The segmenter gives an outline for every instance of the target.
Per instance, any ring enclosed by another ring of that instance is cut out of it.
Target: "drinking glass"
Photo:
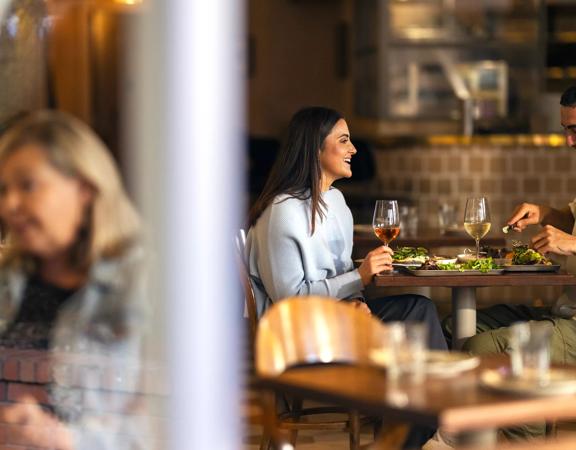
[[[546,321],[540,322],[521,322],[513,324],[510,328],[510,338],[512,374],[516,377],[520,377],[544,386],[549,380],[550,352],[550,339],[552,332],[552,324]]]
[[[373,219],[373,228],[376,235],[386,246],[400,234],[400,219],[397,200],[377,200],[376,202]]]
[[[426,323],[409,321],[407,322],[391,322],[387,324],[389,336],[388,342],[389,348],[389,359],[388,374],[391,379],[406,379],[412,382],[419,383],[424,380],[426,367],[425,362],[427,346],[428,327]]]
[[[466,204],[464,222],[464,227],[466,231],[471,237],[475,239],[476,245],[476,258],[479,258],[480,248],[480,239],[486,235],[489,231],[491,226],[489,210],[486,198],[482,197],[476,197],[474,198],[468,198]]]
[[[450,230],[457,228],[457,213],[455,205],[448,203],[443,203],[439,205],[438,214],[439,228],[442,234],[446,234]]]

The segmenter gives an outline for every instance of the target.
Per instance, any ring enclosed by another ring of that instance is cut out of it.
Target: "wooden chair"
[[[349,304],[325,297],[308,296],[283,299],[270,308],[259,323],[256,341],[256,374],[261,377],[274,377],[280,375],[288,368],[303,364],[332,363],[346,363],[361,364],[368,363],[370,349],[384,338],[385,328],[379,320],[357,309]],[[348,413],[347,419],[321,423],[304,420],[309,415],[331,412],[347,412],[344,408],[328,407],[305,409],[293,408],[284,414],[276,415],[277,407],[275,403],[276,396],[269,393],[265,398],[264,408],[265,426],[268,435],[273,440],[282,440],[278,430],[286,429],[292,431],[289,442],[295,446],[296,429],[345,429],[349,431],[350,448],[356,450],[360,448],[359,440],[360,420],[358,413],[354,411]],[[301,407],[301,401],[296,406]]]
[[[257,313],[256,299],[247,268],[244,259],[246,240],[246,234],[244,230],[240,229],[236,237],[236,250],[237,264],[240,275],[240,279],[244,292],[245,298],[244,311],[244,315],[248,322],[249,341],[252,348],[255,338],[258,320]]]

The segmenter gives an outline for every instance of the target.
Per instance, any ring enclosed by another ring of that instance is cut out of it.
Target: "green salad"
[[[440,263],[436,266],[441,270],[456,270],[460,271],[471,270],[477,270],[481,272],[485,273],[491,270],[498,269],[499,267],[493,260],[490,256],[487,258],[477,259],[468,261],[464,263],[452,263],[442,264]]]
[[[549,260],[544,256],[538,252],[528,247],[528,245],[518,245],[513,248],[512,263],[514,265],[523,265],[546,264],[550,264]]]
[[[427,259],[428,253],[428,249],[421,247],[398,247],[394,252],[393,259],[395,262],[408,261],[418,261],[423,262]]]

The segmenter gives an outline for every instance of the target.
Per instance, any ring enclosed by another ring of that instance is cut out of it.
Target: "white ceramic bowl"
[[[461,263],[466,263],[464,262],[472,261],[477,259],[475,253],[463,253],[465,254],[461,254],[457,255],[457,261]],[[484,252],[480,252],[480,254],[479,255],[481,259],[487,257],[487,254]]]

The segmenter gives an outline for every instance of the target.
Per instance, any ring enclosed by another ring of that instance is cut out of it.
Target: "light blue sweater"
[[[275,198],[248,233],[246,248],[248,266],[255,292],[259,317],[274,302],[285,297],[299,295],[322,295],[345,299],[361,298],[363,286],[359,272],[354,267],[351,258],[353,239],[353,220],[351,212],[339,190],[333,188],[321,195],[327,206],[323,220],[317,217],[314,235],[310,234],[311,201],[297,199],[283,194]]]

